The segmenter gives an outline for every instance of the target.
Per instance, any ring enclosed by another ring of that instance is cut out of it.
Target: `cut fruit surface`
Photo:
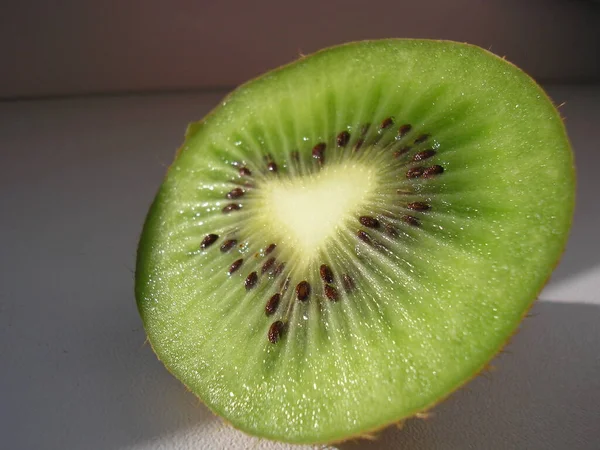
[[[359,436],[429,408],[477,374],[510,337],[549,276],[564,247],[573,213],[574,179],[572,156],[562,121],[546,94],[518,68],[477,47],[449,42],[410,40],[384,40],[349,44],[328,49],[267,74],[237,89],[202,121],[189,126],[186,139],[150,209],[140,241],[136,273],[136,301],[152,346],[166,367],[213,410],[242,431],[272,439],[302,443],[332,442]]]

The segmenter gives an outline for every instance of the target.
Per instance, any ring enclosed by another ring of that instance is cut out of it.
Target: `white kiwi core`
[[[256,226],[268,229],[268,233],[276,237],[279,242],[289,248],[295,248],[301,265],[309,263],[323,251],[328,239],[334,238],[346,220],[355,220],[357,214],[369,200],[376,190],[378,177],[375,170],[360,163],[339,164],[332,166],[326,166],[320,172],[294,178],[279,178],[266,181],[259,187],[261,207],[265,214],[257,215]]]

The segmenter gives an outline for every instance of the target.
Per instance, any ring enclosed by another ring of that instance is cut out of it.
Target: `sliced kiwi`
[[[459,43],[417,40],[387,40],[348,44],[318,52],[239,87],[202,121],[189,126],[185,140],[150,209],[139,247],[136,277],[136,300],[152,347],[169,370],[216,413],[242,431],[276,440],[303,443],[332,442],[362,435],[427,410],[478,373],[504,345],[547,280],[565,245],[574,204],[574,175],[571,151],[561,118],[541,88],[516,67],[480,48]]]

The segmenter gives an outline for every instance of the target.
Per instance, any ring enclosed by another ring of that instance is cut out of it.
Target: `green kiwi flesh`
[[[202,121],[190,125],[185,140],[150,209],[139,245],[136,275],[136,301],[152,347],[166,367],[217,414],[237,428],[254,435],[295,443],[318,443],[339,441],[365,434],[430,408],[477,374],[505,344],[544,285],[564,248],[573,213],[574,177],[572,155],[561,117],[543,91],[521,70],[485,50],[465,44],[420,40],[386,40],[352,43],[325,50],[264,75],[238,88]]]

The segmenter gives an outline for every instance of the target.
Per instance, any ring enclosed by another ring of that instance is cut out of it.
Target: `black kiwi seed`
[[[394,120],[392,117],[388,117],[381,122],[380,126],[380,130],[382,130],[382,131],[388,128],[394,124]]]
[[[434,166],[429,167],[423,171],[422,176],[425,178],[430,178],[436,175],[443,173],[444,169],[442,166],[438,165],[434,165]]]
[[[223,213],[227,213],[241,209],[242,205],[240,204],[231,203],[231,204],[226,205],[222,210]]]
[[[407,208],[412,210],[421,211],[425,211],[430,209],[430,205],[426,203],[422,202],[414,202],[407,204]]]
[[[281,296],[278,292],[269,299],[265,306],[265,312],[267,316],[269,316],[275,313],[279,305],[280,300]]]
[[[347,274],[343,274],[342,277],[342,283],[346,292],[350,292],[354,290],[355,286],[353,279]]]
[[[237,240],[233,239],[231,239],[226,241],[221,245],[220,250],[220,251],[224,253],[229,251],[230,250],[237,244]]]
[[[205,236],[201,242],[200,247],[201,249],[205,249],[211,245],[217,240],[219,236],[215,234],[209,234]]]
[[[323,263],[320,267],[320,275],[323,281],[327,283],[332,283],[334,279],[333,273],[330,268],[330,267]]]
[[[271,257],[264,263],[261,269],[261,273],[263,274],[269,270],[271,269],[275,262],[275,258],[273,257]]]
[[[343,131],[338,134],[336,140],[338,147],[345,147],[348,143],[350,139],[350,135],[348,131]]]
[[[412,127],[410,124],[403,124],[398,130],[397,138],[399,138],[399,139],[404,137],[411,131]]]
[[[420,166],[409,169],[406,173],[406,177],[410,179],[415,178],[417,178],[424,174],[425,168],[421,166]]]
[[[326,144],[322,142],[315,145],[312,150],[312,157],[317,160],[320,164],[324,164],[324,153],[326,148]]]
[[[380,242],[376,241],[373,241],[372,244],[375,249],[379,251],[387,251],[387,249],[385,245]]]
[[[420,227],[420,222],[416,217],[409,215],[403,215],[401,219],[406,223],[412,226],[418,227],[419,225]]]
[[[244,283],[246,290],[249,290],[253,288],[256,284],[258,280],[258,276],[256,271],[252,271],[247,277],[244,282]]]
[[[415,154],[412,159],[414,161],[421,161],[432,157],[436,154],[435,150],[431,149],[427,149],[427,150],[422,151]]]
[[[285,326],[283,322],[281,321],[275,321],[270,327],[268,333],[268,340],[273,344],[277,343],[281,337],[283,333]]]
[[[307,300],[310,294],[311,288],[309,283],[306,280],[299,282],[295,289],[298,300],[303,301]]]
[[[339,296],[336,288],[330,285],[325,285],[324,290],[324,292],[327,298],[332,301],[337,301]]]
[[[244,195],[245,191],[241,188],[238,187],[227,193],[226,198],[231,199],[235,199],[240,197]]]
[[[276,244],[272,243],[265,249],[265,255],[269,255],[272,251],[273,252],[276,247]]]
[[[233,262],[229,268],[228,272],[230,275],[237,271],[241,266],[243,262],[243,258],[241,258]]]
[[[246,167],[240,167],[239,172],[240,175],[243,176],[251,176],[251,170]]]
[[[363,216],[359,217],[359,222],[364,226],[370,228],[378,228],[380,224],[378,220],[375,218],[371,216]]]
[[[386,224],[384,225],[385,233],[388,235],[392,237],[397,237],[398,235],[398,233],[396,229],[393,225],[389,224]]]
[[[271,172],[276,173],[278,170],[278,168],[275,162],[272,161],[267,164],[267,169]]]
[[[281,274],[283,270],[285,267],[285,263],[280,263],[274,271],[273,274],[274,277],[276,277],[280,274]]]
[[[365,231],[361,230],[360,229],[357,233],[357,237],[362,241],[368,244],[372,244],[372,241],[370,236]]]
[[[417,144],[423,143],[424,142],[430,137],[429,134],[423,134],[421,135],[415,139],[414,143]]]
[[[364,139],[361,138],[357,140],[355,144],[354,149],[356,151],[360,149],[364,143]]]
[[[394,158],[397,158],[407,153],[411,150],[411,147],[407,146],[404,147],[394,152],[393,155]]]

